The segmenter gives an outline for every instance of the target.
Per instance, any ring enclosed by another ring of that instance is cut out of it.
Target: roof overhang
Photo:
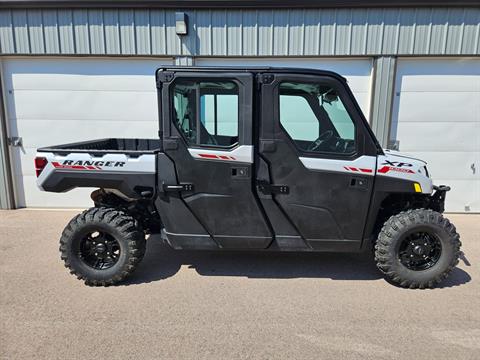
[[[2,0],[0,3],[0,8],[177,8],[264,8],[354,8],[377,7],[480,7],[479,0],[377,0],[365,0],[361,1],[355,0],[280,0],[136,0],[50,0]]]

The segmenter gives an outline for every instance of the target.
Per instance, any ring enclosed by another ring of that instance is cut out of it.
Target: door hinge
[[[170,184],[166,184],[164,182],[162,187],[164,192],[190,192],[194,190],[194,185],[191,183]]]
[[[174,73],[173,72],[165,71],[159,71],[157,77],[157,86],[160,87],[161,87],[162,84],[166,82],[170,82],[172,81],[174,77]]]
[[[277,185],[271,184],[265,181],[258,181],[257,184],[257,190],[262,193],[266,195],[279,194],[289,194],[289,186],[285,185]]]
[[[272,74],[261,74],[260,78],[260,82],[263,84],[268,84],[272,83],[274,79],[274,75]]]

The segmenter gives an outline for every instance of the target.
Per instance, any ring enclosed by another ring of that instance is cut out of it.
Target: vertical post
[[[13,189],[11,174],[10,160],[8,150],[7,123],[7,118],[5,108],[5,103],[3,73],[3,64],[0,59],[0,209],[10,209],[14,208]]]
[[[371,126],[380,144],[385,148],[388,147],[389,135],[392,119],[392,115],[397,59],[391,56],[383,56],[374,59],[373,85],[371,111]]]

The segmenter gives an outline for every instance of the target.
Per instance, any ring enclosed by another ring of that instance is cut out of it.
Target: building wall
[[[185,36],[177,36],[175,32],[175,10],[147,9],[26,9],[0,10],[0,54],[131,55],[213,56],[351,56],[410,55],[480,55],[479,33],[480,29],[480,8],[376,8],[360,9],[224,10],[179,10],[188,13],[189,23],[189,33]]]
[[[177,10],[188,14],[188,35],[180,36],[175,33],[175,9],[89,9],[85,8],[61,9],[0,9],[0,59],[11,56],[166,56],[173,57],[178,65],[193,65],[196,57],[338,57],[349,56],[374,58],[371,115],[370,122],[382,145],[387,146],[391,117],[393,93],[397,56],[459,56],[463,57],[480,56],[480,7],[450,8],[433,7],[412,8],[277,9],[225,9]],[[12,206],[5,130],[5,119],[0,115],[2,126],[0,130],[0,208],[8,208]]]

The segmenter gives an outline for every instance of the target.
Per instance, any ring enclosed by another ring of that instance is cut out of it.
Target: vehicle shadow
[[[279,252],[201,251],[177,251],[167,245],[158,237],[151,237],[147,243],[147,252],[138,269],[122,285],[132,285],[152,282],[168,278],[175,275],[183,265],[195,269],[197,273],[203,276],[228,276],[254,278],[270,278],[277,279],[300,278],[327,278],[335,280],[376,280],[383,277],[377,269],[369,252],[357,254],[339,253],[301,253]],[[456,268],[447,280],[442,283],[440,287],[450,287],[460,285],[471,281],[470,276],[463,270]]]

